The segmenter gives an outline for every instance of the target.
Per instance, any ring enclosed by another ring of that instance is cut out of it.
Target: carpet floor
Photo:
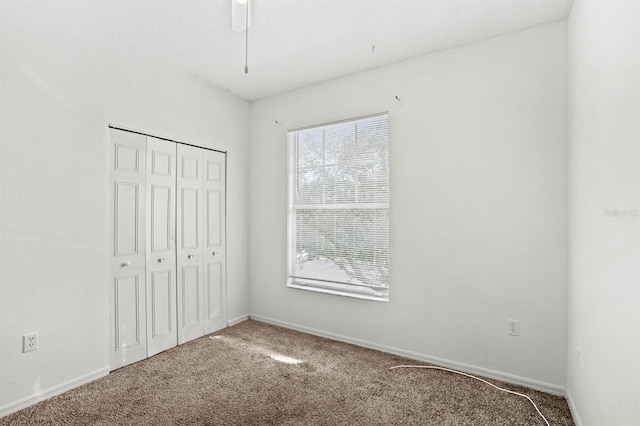
[[[524,398],[501,392],[475,380],[443,371],[419,369],[388,369],[399,364],[421,364],[402,357],[367,349],[249,320],[115,371],[104,377],[0,419],[0,425],[454,425],[546,425],[533,406]],[[551,425],[574,425],[565,398],[487,379],[498,386],[530,395]]]

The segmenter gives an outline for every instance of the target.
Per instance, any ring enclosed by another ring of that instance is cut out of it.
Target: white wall
[[[575,0],[569,21],[569,137],[570,163],[570,247],[567,366],[568,374],[567,387],[576,420],[583,425],[640,425],[640,287],[639,262],[640,258],[639,177],[638,170],[640,135],[640,1],[593,1]],[[628,217],[615,216],[616,209],[621,214]],[[576,359],[580,347],[580,362]]]
[[[566,22],[558,22],[470,45],[433,54],[257,101],[251,108],[250,185],[250,312],[258,318],[322,333],[439,361],[561,393],[565,386],[567,274]],[[391,176],[391,287],[389,303],[373,302],[286,288],[286,129],[379,112],[390,112]],[[507,318],[520,319],[520,337],[507,336]],[[404,102],[400,106],[394,99],[397,94]]]
[[[50,22],[46,13],[38,10],[41,5],[20,6],[20,2],[2,2],[0,8],[0,221],[0,416],[33,402],[41,395],[47,395],[107,372],[109,331],[107,249],[107,126],[111,123],[199,145],[228,151],[228,314],[230,319],[248,314],[248,225],[248,138],[249,106],[247,102],[162,66],[119,57],[106,57],[97,52],[83,50],[79,41],[65,36],[65,21]],[[39,351],[22,354],[22,334],[39,331]]]

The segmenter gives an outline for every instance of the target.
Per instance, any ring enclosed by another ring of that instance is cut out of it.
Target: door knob
[[[192,254],[190,254],[186,257],[189,259],[195,258],[194,257],[194,255]]]
[[[165,258],[159,258],[158,261],[159,263],[163,263],[165,260]]]
[[[131,262],[130,261],[126,261],[121,264],[122,267],[126,267],[131,266]]]
[[[214,252],[213,250],[212,255],[215,256],[216,254],[215,250]]]

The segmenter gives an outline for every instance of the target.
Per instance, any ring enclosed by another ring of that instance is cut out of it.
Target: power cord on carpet
[[[531,398],[527,395],[506,389],[497,386],[492,383],[478,377],[469,374],[454,370],[442,367],[435,366],[413,365],[399,365],[388,368],[390,370],[400,368],[418,368],[440,370],[457,374],[471,378],[479,381],[491,386],[496,389],[508,393],[526,398],[531,403],[538,413],[543,419],[547,426],[550,426],[550,424],[534,402]]]

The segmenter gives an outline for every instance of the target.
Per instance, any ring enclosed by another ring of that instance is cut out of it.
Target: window
[[[289,131],[288,228],[288,286],[296,288],[376,300],[388,301],[389,283],[389,163],[388,116],[386,113],[341,122]]]

